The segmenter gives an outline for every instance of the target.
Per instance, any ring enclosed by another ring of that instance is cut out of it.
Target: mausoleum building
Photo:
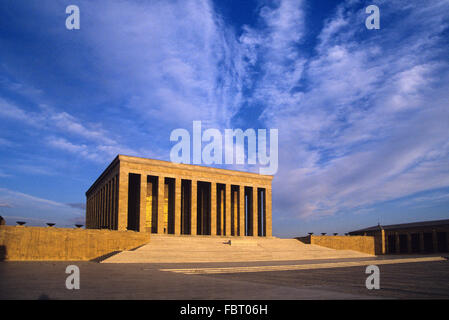
[[[271,185],[273,176],[187,164],[179,164],[165,161],[118,155],[93,184],[86,193],[86,227],[93,229],[130,230],[163,234],[242,236],[251,236],[272,237],[272,194]]]

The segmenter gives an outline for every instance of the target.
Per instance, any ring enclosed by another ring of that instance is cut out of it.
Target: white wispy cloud
[[[49,131],[43,141],[48,146],[76,154],[88,160],[97,161],[118,153],[167,159],[169,152],[169,129],[179,127],[190,128],[193,120],[201,119],[204,127],[224,128],[229,127],[231,118],[239,109],[241,98],[243,65],[240,58],[240,47],[233,31],[216,12],[211,1],[197,0],[156,2],[114,1],[105,6],[99,3],[83,1],[83,20],[90,25],[80,32],[80,43],[90,51],[89,60],[93,68],[87,70],[76,70],[76,61],[65,65],[75,76],[95,83],[99,91],[113,103],[111,109],[114,114],[114,123],[110,123],[93,111],[78,113],[64,105],[59,105],[45,99],[45,95],[30,95],[39,107],[31,108],[7,102],[7,107],[0,111],[0,115]],[[50,3],[39,9],[46,15],[53,15],[60,4]],[[60,51],[60,61],[71,61],[72,52]],[[66,30],[56,30],[54,35],[67,36]],[[84,98],[87,104],[103,99]],[[17,87],[10,83],[9,88]]]
[[[0,116],[8,119],[12,119],[40,130],[42,135],[46,135],[44,141],[46,145],[71,153],[76,154],[85,159],[95,161],[102,163],[109,161],[116,155],[120,153],[124,154],[135,155],[146,153],[142,150],[136,151],[129,147],[121,145],[114,139],[116,135],[102,128],[98,124],[82,122],[74,116],[64,111],[59,111],[44,104],[40,105],[32,111],[28,111],[11,102],[0,97]],[[47,174],[49,171],[42,167],[40,169],[35,166],[29,167],[21,166],[21,169],[25,169],[34,173],[40,173]],[[1,138],[0,144],[8,145],[12,143]],[[55,136],[54,133],[59,133],[59,136]],[[83,139],[86,143],[80,143]]]
[[[261,10],[261,18],[270,17],[269,27],[260,34],[251,29],[243,40],[249,43],[249,61],[256,61],[256,57],[293,57],[297,64],[289,64],[287,59],[260,60],[263,77],[257,80],[255,96],[265,102],[264,119],[268,125],[279,128],[280,136],[280,170],[274,181],[275,200],[279,206],[277,210],[299,216],[311,216],[333,214],[343,209],[358,208],[371,204],[449,185],[449,174],[447,142],[449,138],[448,125],[449,113],[447,108],[448,90],[438,84],[448,78],[447,61],[438,56],[443,36],[443,18],[449,6],[443,1],[426,5],[407,5],[407,10],[402,11],[403,2],[391,4],[391,8],[382,12],[383,20],[396,9],[403,13],[402,19],[380,35],[364,31],[364,13],[354,10],[352,1],[340,5],[333,16],[324,24],[316,49],[316,55],[306,59],[299,49],[292,49],[301,39],[297,31],[298,25],[285,23],[281,29],[273,27],[284,22],[278,13],[282,8],[290,7],[290,18],[294,13],[291,6],[301,7],[301,2],[284,0],[277,8]],[[419,29],[418,34],[409,35],[407,39],[401,38],[402,34],[394,32],[394,27]],[[279,44],[259,41],[268,34],[283,40]],[[308,90],[291,90],[307,80]]]
[[[245,64],[245,83],[253,88],[251,95],[248,99],[251,104],[263,103],[265,107],[264,118],[271,118],[271,113],[298,103],[302,97],[302,93],[291,93],[303,75],[305,60],[300,53],[297,47],[302,41],[304,29],[303,1],[277,1],[274,9],[264,5],[260,10],[260,26],[251,28],[246,26],[243,33],[239,39],[242,47],[243,57],[249,62]]]
[[[126,106],[150,123],[156,121],[168,125],[185,126],[191,124],[192,120],[202,119],[205,124],[218,127],[227,123],[234,113],[239,100],[241,85],[239,79],[238,49],[234,35],[215,12],[211,1],[190,1],[141,2],[121,1],[110,3],[106,8],[90,1],[87,5],[89,12],[102,11],[101,19],[92,20],[92,26],[86,32],[86,41],[92,48],[99,61],[98,67],[107,78],[104,82],[106,89],[115,97],[119,96],[127,100]],[[153,132],[150,125],[147,130]],[[116,24],[117,19],[123,23]]]

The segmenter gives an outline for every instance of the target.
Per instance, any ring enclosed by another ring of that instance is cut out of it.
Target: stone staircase
[[[236,262],[259,261],[277,261],[323,259],[372,257],[371,255],[349,250],[336,250],[314,245],[305,244],[295,239],[280,239],[275,237],[267,238],[237,237],[205,236],[190,236],[158,235],[151,235],[151,242],[131,251],[123,251],[102,261],[102,263],[185,263],[208,262]]]

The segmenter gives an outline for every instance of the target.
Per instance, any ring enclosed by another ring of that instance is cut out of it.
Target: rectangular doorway
[[[165,178],[164,195],[164,233],[174,234],[175,228],[174,224],[175,220],[175,210],[174,206],[175,196],[174,197],[175,189],[175,178]]]
[[[128,230],[139,231],[139,225],[140,205],[140,201],[141,175],[139,174],[129,173],[128,180],[128,219],[127,228]]]
[[[433,243],[433,236],[431,232],[427,232],[429,233],[424,233],[424,252],[426,253],[430,253],[434,252]]]
[[[210,226],[211,228],[211,182],[206,182],[198,181],[197,184],[197,235],[210,235],[211,231]]]
[[[191,204],[192,194],[191,192],[192,188],[192,184],[191,180],[184,180],[184,178],[181,182],[181,234],[191,234]]]
[[[393,254],[391,253],[396,253],[396,236],[394,235],[388,235],[388,253]]]
[[[399,241],[400,253],[408,253],[408,238],[406,234],[402,234],[400,235],[399,236]]]
[[[413,233],[411,236],[411,241],[412,253],[419,253],[420,251],[420,243],[419,234],[417,233]]]
[[[448,252],[447,241],[447,232],[437,232],[438,250],[440,252]]]
[[[245,232],[245,236],[252,236],[253,234],[253,188],[251,187],[244,187],[245,211],[245,228],[246,226]]]
[[[158,176],[147,176],[147,184],[146,203],[145,208],[146,222],[145,227],[146,225],[146,232],[157,233],[157,226],[158,218],[157,214],[158,206]]]

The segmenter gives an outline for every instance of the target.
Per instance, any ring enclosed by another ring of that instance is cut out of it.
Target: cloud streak
[[[67,226],[67,219],[77,219],[81,216],[79,208],[72,205],[59,202],[38,197],[28,194],[5,188],[0,188],[0,203],[5,205],[0,206],[4,209],[3,212],[4,217],[12,219],[16,219],[20,218],[28,222],[32,225],[45,225],[45,222],[55,222],[59,225],[63,226]],[[7,224],[15,224],[15,221],[9,221],[7,218]]]

